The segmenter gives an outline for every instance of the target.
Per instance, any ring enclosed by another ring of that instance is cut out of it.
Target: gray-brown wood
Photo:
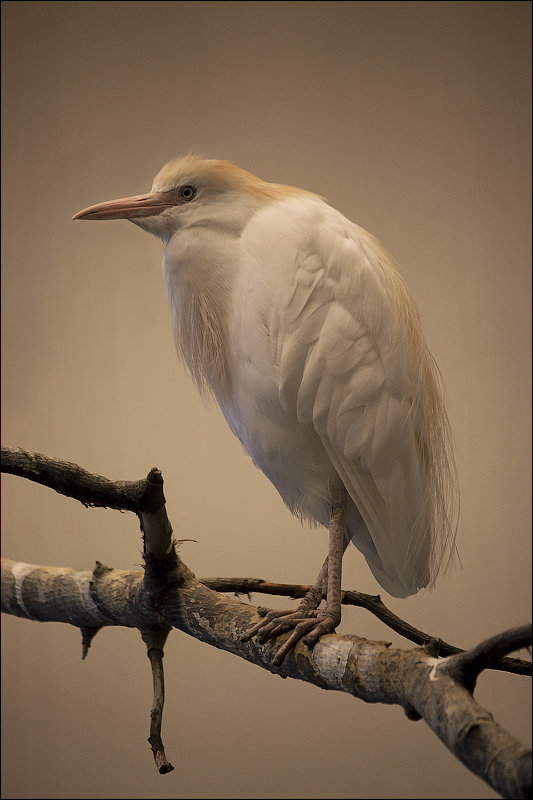
[[[507,733],[473,697],[475,679],[481,670],[502,662],[503,656],[531,642],[531,625],[504,632],[461,653],[442,658],[436,655],[441,649],[439,642],[406,650],[391,647],[386,641],[372,641],[356,636],[323,635],[311,650],[301,641],[276,665],[275,657],[284,636],[263,643],[244,635],[261,620],[256,607],[213,590],[197,578],[179,557],[170,541],[171,529],[164,510],[162,479],[158,472],[159,504],[150,506],[150,525],[142,527],[145,534],[144,573],[115,569],[97,562],[94,570],[81,572],[68,568],[28,564],[2,559],[2,612],[32,620],[64,622],[81,628],[84,658],[96,631],[105,626],[138,627],[146,644],[153,671],[154,689],[150,739],[157,767],[163,773],[171,770],[161,739],[161,723],[164,695],[162,661],[164,640],[171,628],[176,628],[212,646],[223,649],[279,675],[305,681],[324,689],[342,691],[367,702],[401,705],[410,720],[423,719],[455,756],[503,797],[522,798],[531,797],[531,751]],[[125,484],[98,480],[98,495],[93,495],[94,477],[77,467],[11,448],[3,451],[3,469],[37,480],[90,505],[106,505],[107,488],[113,508]],[[260,591],[258,582],[241,580],[242,591]],[[143,511],[137,502],[134,510],[143,525]],[[292,587],[295,596],[300,596],[309,587]],[[220,581],[220,589],[235,591],[235,586]],[[64,466],[67,478],[60,477]]]

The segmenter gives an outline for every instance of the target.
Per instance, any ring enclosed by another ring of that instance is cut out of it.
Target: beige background
[[[3,15],[3,442],[66,458],[112,478],[135,479],[160,466],[176,536],[195,538],[181,553],[198,576],[255,576],[290,582],[308,582],[314,577],[327,549],[325,532],[303,529],[231,436],[218,409],[204,405],[175,357],[160,267],[162,245],[127,222],[73,223],[71,214],[94,202],[145,191],[162,163],[189,150],[232,160],[267,180],[291,183],[319,192],[346,215],[375,234],[394,255],[418,302],[424,326],[447,385],[450,417],[458,447],[462,500],[459,546],[463,567],[441,580],[436,591],[403,601],[383,598],[412,624],[464,647],[530,618],[530,293],[529,3],[513,2],[186,2],[4,2]],[[489,798],[495,794],[457,762],[423,724],[408,722],[400,709],[372,705],[277,677],[175,632],[166,651],[167,698],[164,738],[175,772],[157,776],[147,742],[152,683],[144,648],[136,631],[107,629],[97,636],[87,661],[80,661],[80,632],[66,625],[28,622],[3,616],[3,798]],[[140,544],[135,517],[90,509],[9,475],[3,481],[3,552],[9,558],[90,570],[96,559],[121,568],[138,568]],[[476,696],[523,742],[529,738],[529,683],[524,677],[484,674]],[[347,610],[340,630],[408,645],[360,610]],[[353,548],[345,558],[344,588],[380,591],[363,560]]]

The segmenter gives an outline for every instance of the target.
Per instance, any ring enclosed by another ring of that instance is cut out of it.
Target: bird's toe
[[[314,622],[315,623],[312,629],[304,636],[303,641],[305,645],[311,648],[314,646],[320,637],[327,633],[334,632],[340,620],[335,618],[334,616],[323,612]]]

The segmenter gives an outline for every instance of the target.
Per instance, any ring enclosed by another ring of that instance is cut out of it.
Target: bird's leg
[[[342,559],[347,543],[345,532],[345,504],[332,508],[329,529],[329,549],[327,563],[327,596],[325,609],[321,612],[313,629],[305,636],[304,643],[312,648],[320,636],[335,629],[341,621],[341,593]]]
[[[297,612],[301,614],[317,609],[321,602],[327,590],[328,578],[328,558],[327,556],[313,585],[306,593],[298,607]]]
[[[318,608],[323,597],[329,598],[329,571],[328,567],[329,561],[329,554],[325,560],[314,584],[308,591],[298,607],[298,612],[304,613]],[[329,553],[331,553],[332,543],[331,539],[333,532],[333,525],[336,525],[334,534],[335,538],[334,547],[336,549],[338,545],[337,538],[342,530],[342,535],[340,559],[340,570],[342,566],[342,557],[350,541],[349,535],[347,535],[344,524],[345,508],[343,503],[333,507],[330,519],[329,530],[330,534]],[[340,586],[341,578],[339,573],[339,588]]]
[[[345,502],[333,507],[330,518],[329,531],[329,553],[314,584],[307,593],[297,609],[293,611],[268,611],[262,620],[243,636],[243,640],[247,641],[257,634],[260,641],[264,642],[292,629],[292,634],[277,652],[274,660],[274,664],[280,664],[288,651],[294,647],[298,641],[305,636],[304,642],[309,646],[313,646],[320,636],[335,629],[341,619],[341,583],[342,557],[349,540],[345,535]],[[321,612],[317,610],[326,588],[327,592],[326,608]]]

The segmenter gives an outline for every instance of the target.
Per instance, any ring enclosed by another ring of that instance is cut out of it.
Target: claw
[[[268,630],[268,634],[269,634],[271,630],[275,629],[277,622],[281,617],[287,617],[292,616],[297,613],[293,610],[287,611],[279,611],[268,609],[264,607],[259,607],[258,612],[262,619],[241,637],[241,641],[248,641],[261,632],[260,639],[261,641],[265,641],[269,638],[273,638],[269,635],[265,637],[263,635]]]
[[[306,634],[309,629],[316,625],[317,621],[316,619],[303,619],[296,624],[292,633],[283,645],[279,648],[274,657],[273,661],[274,665],[279,666],[283,661],[288,652],[293,649],[296,645]]]
[[[263,619],[254,626],[241,637],[241,641],[248,641],[257,635],[258,640],[262,644],[287,632],[292,629],[292,633],[276,652],[273,661],[274,665],[279,666],[283,661],[288,652],[293,649],[300,640],[309,647],[313,647],[323,634],[334,631],[339,622],[333,615],[316,609],[304,611],[299,609],[295,611],[279,611],[271,610],[263,615]],[[263,607],[260,611],[266,611]]]
[[[304,612],[300,609],[294,610],[268,610],[263,607],[258,609],[259,613],[263,618],[241,637],[241,641],[248,641],[256,635],[258,635],[258,639],[263,643],[295,627],[297,623],[303,621],[309,616],[315,616],[318,612],[315,610]]]
[[[312,630],[304,637],[303,641],[305,645],[311,648],[315,645],[319,638],[325,634],[333,632],[339,623],[340,620],[335,619],[333,615],[323,612],[320,616],[322,617],[316,621],[316,624]]]

